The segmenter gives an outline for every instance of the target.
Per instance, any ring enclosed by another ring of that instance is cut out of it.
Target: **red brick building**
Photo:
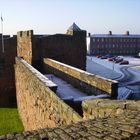
[[[126,32],[126,34],[118,35],[120,34],[112,34],[111,30],[110,32],[109,30],[109,34],[96,34],[90,35],[87,38],[87,42],[88,54],[93,55],[97,55],[99,54],[104,55],[108,54],[119,55],[138,55],[140,51],[140,35],[137,35],[129,34],[129,31]]]

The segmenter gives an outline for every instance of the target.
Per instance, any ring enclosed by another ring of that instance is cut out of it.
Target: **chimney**
[[[90,35],[92,34],[88,33],[88,37],[92,36]]]
[[[129,31],[126,31],[126,35],[129,35]]]
[[[109,35],[112,35],[112,31],[109,31]]]

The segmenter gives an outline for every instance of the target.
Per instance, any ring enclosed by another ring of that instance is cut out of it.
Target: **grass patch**
[[[21,121],[19,117],[19,115],[17,109],[13,108],[0,108],[0,135],[4,135],[9,133],[18,132],[22,132],[24,129]]]

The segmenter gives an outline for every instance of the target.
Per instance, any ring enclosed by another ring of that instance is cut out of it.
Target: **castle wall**
[[[56,87],[57,89],[56,85],[51,82],[44,76],[25,61],[23,59],[17,58],[16,61],[15,72],[16,70],[16,86],[17,98],[18,110],[20,114],[25,130],[32,130],[42,128],[53,127],[58,126],[64,124],[68,124],[81,120],[81,117],[69,106],[62,101],[55,93]]]
[[[32,64],[32,59],[33,55],[32,50],[33,46],[32,48],[33,44],[33,31],[31,30],[29,31],[19,31],[17,34],[17,56],[22,57],[30,64]]]
[[[19,58],[20,57],[22,57],[29,63],[39,70],[42,71],[42,66],[43,58],[48,58],[48,57],[56,60],[84,70],[86,69],[86,32],[83,31],[73,35],[61,34],[50,35],[42,36],[34,35],[32,30],[28,30],[30,31],[21,31],[17,33],[17,42],[18,46],[17,50]]]
[[[79,33],[79,35],[70,35],[60,34],[52,35],[44,37],[41,38],[41,43],[43,51],[43,58],[50,58],[61,62],[84,70],[86,69],[86,36],[83,35],[85,34]]]
[[[14,69],[15,57],[17,54],[16,45],[17,47],[16,40],[16,36],[12,37],[7,37],[9,38],[4,37],[4,54],[2,51],[2,46],[0,42],[0,107],[14,106],[16,105],[15,86],[15,74]]]
[[[139,140],[140,138],[140,126],[139,128],[140,122],[140,109],[137,105],[140,103],[132,102],[131,106],[129,103],[130,108],[131,107],[133,106],[132,110],[128,111],[127,111],[123,114],[121,114],[112,118],[113,117],[106,117],[102,118],[94,119],[83,120],[77,123],[74,123],[69,125],[65,125],[54,128],[49,128],[39,129],[34,131],[30,131],[19,133],[10,134],[2,136],[0,136],[1,139],[7,140],[16,139],[16,140],[21,139],[26,139],[31,140],[29,139],[42,140],[69,140],[82,140],[80,139],[89,140]]]
[[[101,99],[92,99],[90,100],[84,101],[82,102],[83,114],[83,118],[87,120],[90,119],[105,118],[114,117],[120,115],[122,116],[129,112],[133,111],[135,112],[139,110],[140,110],[140,101],[136,101],[126,100],[125,101],[121,100],[117,100]]]
[[[111,95],[113,97],[111,98],[116,98],[117,96],[118,83],[115,81],[104,78],[96,75],[92,74],[86,72],[64,64],[54,60],[46,58],[45,60],[44,58],[44,68],[46,72],[46,73],[50,73],[54,74],[59,77],[70,83],[75,87],[76,87],[89,94],[90,95],[97,95],[106,93]]]
[[[55,59],[61,62],[83,69],[85,69],[86,65],[86,49],[85,36],[85,32],[80,32],[79,34],[71,35],[62,34],[43,37],[42,35],[34,35],[32,30],[28,30],[30,31],[21,31],[17,33],[17,40],[15,36],[11,38],[8,36],[4,36],[4,41],[5,51],[6,52],[2,53],[2,47],[0,42],[0,96],[2,101],[0,101],[0,105],[4,105],[2,104],[8,105],[8,101],[15,104],[15,79],[14,70],[15,56],[23,57],[26,61],[38,70],[42,72],[43,72],[43,66],[42,68],[43,61],[43,57],[50,57]]]

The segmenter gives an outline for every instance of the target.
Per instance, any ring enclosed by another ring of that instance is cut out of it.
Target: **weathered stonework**
[[[11,37],[7,35],[4,35],[4,52],[2,52],[2,44],[0,42],[0,105],[1,107],[10,106],[16,105],[15,90],[15,75],[14,71],[15,57],[17,56],[22,57],[30,64],[34,67],[41,72],[43,72],[42,63],[43,65],[43,58],[46,57],[50,57],[54,59],[85,70],[86,68],[86,31],[82,30],[77,32],[75,30],[73,35],[63,34],[47,35],[35,35],[33,34],[33,30],[28,30],[30,31],[22,31],[18,32],[16,36]],[[0,41],[2,37],[0,33]],[[81,61],[78,60],[80,59]]]
[[[94,119],[86,121],[82,121],[77,123],[74,123],[70,125],[66,125],[55,128],[49,129],[41,129],[29,132],[24,132],[20,134],[10,134],[5,136],[1,136],[0,139],[6,139],[11,140],[9,139],[22,140],[26,140],[24,139],[33,140],[31,139],[38,140],[139,140],[140,138],[140,115],[139,111],[129,111],[131,112],[126,112],[122,115],[118,115],[118,116],[112,118]]]
[[[33,32],[31,29],[30,31],[26,31],[22,32],[24,31],[19,31],[17,34],[17,56],[22,57],[30,64],[32,65],[32,61],[33,53],[32,54],[33,47],[32,49],[33,45]]]
[[[111,80],[92,74],[81,70],[59,62],[48,58],[47,58],[45,59],[44,60],[44,68],[46,72],[54,74],[72,84],[73,86],[78,88],[82,90],[90,95],[95,95],[102,94],[106,93],[111,95],[112,98],[116,98],[117,97],[118,83],[119,82]]]
[[[16,88],[17,98],[18,110],[22,120],[25,130],[33,130],[41,128],[51,127],[55,127],[64,124],[70,124],[74,122],[78,121],[82,119],[73,109],[62,101],[55,93],[56,88],[57,88],[55,84],[54,84],[50,81],[43,75],[35,69],[25,61],[17,57],[16,62],[15,70],[16,72]]]
[[[127,139],[133,139],[135,140],[140,138],[140,101],[122,101],[105,99],[101,99],[87,100],[82,102],[83,118],[76,113],[73,109],[62,101],[55,93],[57,86],[52,82],[35,69],[25,61],[23,59],[17,58],[16,60],[16,64],[15,68],[16,72],[16,87],[17,93],[18,109],[25,128],[25,130],[33,130],[35,131],[30,131],[19,134],[15,133],[0,137],[0,139],[49,139],[47,140],[55,139],[62,140],[66,139],[75,140],[79,140],[83,139],[88,140],[100,139],[107,140],[107,139],[111,140],[120,139],[118,140]]]
[[[116,116],[121,115],[123,116],[126,112],[127,113],[134,111],[140,111],[140,101],[124,100],[126,101],[122,100],[117,100],[101,99],[95,99],[97,100],[93,99],[95,100],[90,100],[84,101],[82,102],[83,114],[83,118],[86,119],[104,118],[112,117]]]

